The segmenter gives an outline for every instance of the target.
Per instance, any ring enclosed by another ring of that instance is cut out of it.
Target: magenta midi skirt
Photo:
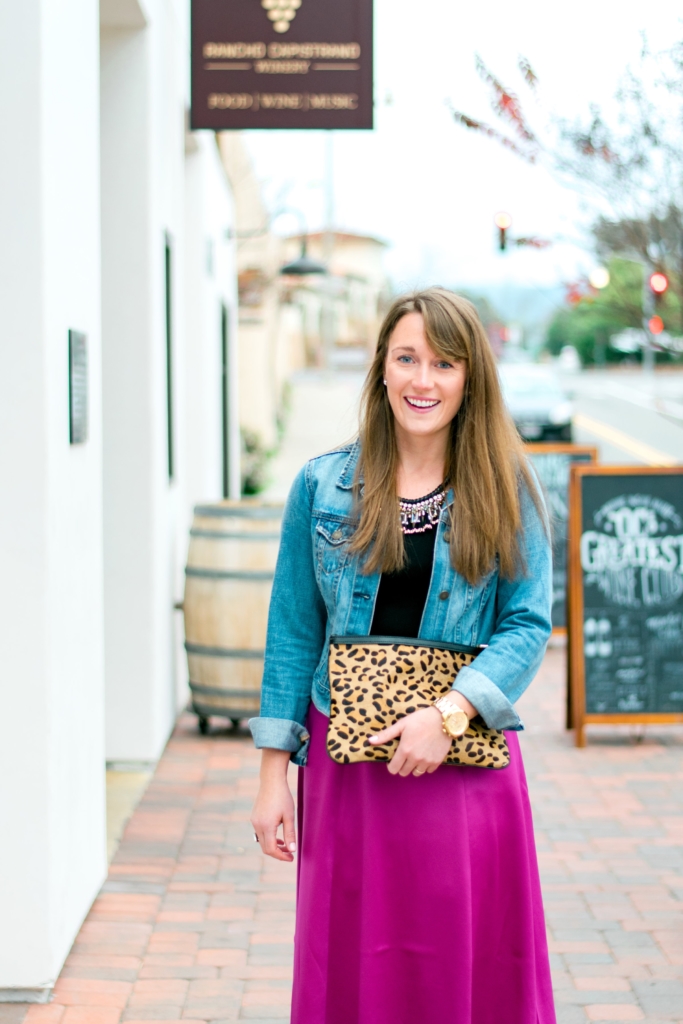
[[[394,778],[383,764],[338,765],[329,758],[325,744],[328,719],[311,706],[309,717],[311,740],[307,767],[299,772],[298,878],[292,1024],[555,1024],[542,901],[527,787],[517,734],[507,733],[512,763],[504,770],[448,766],[423,777]]]

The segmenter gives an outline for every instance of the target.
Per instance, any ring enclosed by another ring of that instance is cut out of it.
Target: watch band
[[[440,711],[443,720],[442,727],[444,734],[455,739],[463,735],[467,730],[469,723],[469,717],[465,711],[456,702],[445,695],[434,702],[434,706]],[[452,717],[461,716],[458,730],[449,728],[447,724]]]
[[[447,695],[443,695],[434,702],[434,706],[445,716],[458,712],[466,713],[463,708],[458,705],[454,700]]]

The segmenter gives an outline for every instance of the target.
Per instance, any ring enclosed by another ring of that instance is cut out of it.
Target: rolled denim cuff
[[[254,717],[248,723],[257,749],[268,748],[283,750],[299,755],[296,762],[301,763],[300,758],[305,753],[310,737],[307,729],[298,722],[284,719],[263,717]]]
[[[513,706],[497,685],[484,674],[471,667],[467,666],[459,671],[453,685],[454,689],[463,694],[478,711],[487,726],[492,729],[503,730],[520,731],[524,729],[523,724]]]

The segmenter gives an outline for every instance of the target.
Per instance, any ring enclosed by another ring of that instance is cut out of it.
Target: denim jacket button
[[[439,599],[442,600],[447,600],[450,596],[450,592],[448,591],[442,591],[439,595]]]
[[[302,733],[300,737],[301,742],[302,746],[307,742],[309,741],[310,737],[308,733]]]
[[[444,542],[449,543],[450,541],[450,531],[445,531],[443,535],[443,538]]]
[[[343,537],[342,532],[340,529],[336,529],[332,534],[332,540],[339,540]]]

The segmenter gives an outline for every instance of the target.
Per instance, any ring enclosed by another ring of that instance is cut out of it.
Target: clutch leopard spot
[[[452,689],[455,677],[461,668],[471,663],[476,655],[468,652],[437,648],[412,642],[379,643],[370,638],[364,643],[345,642],[341,639],[331,641],[328,665],[331,695],[330,721],[327,738],[327,750],[332,759],[341,764],[390,761],[398,745],[398,739],[381,746],[372,746],[368,738],[408,714],[429,706]],[[465,735],[453,741],[444,762],[448,765],[476,766],[496,769],[506,767],[511,759],[504,732],[487,728],[481,719],[473,719]]]

